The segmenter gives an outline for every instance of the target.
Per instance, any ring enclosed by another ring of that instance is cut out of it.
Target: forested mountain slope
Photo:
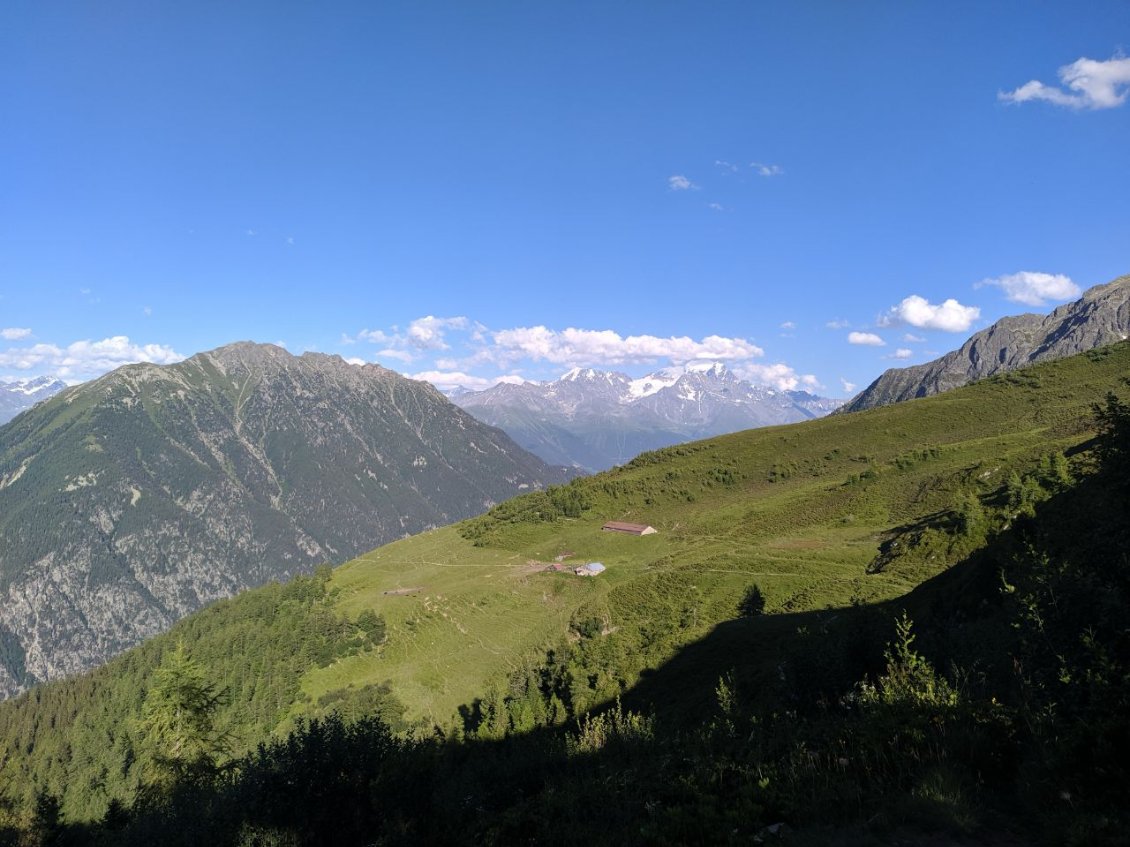
[[[340,562],[385,542],[478,513],[513,495],[565,477],[450,403],[432,387],[371,364],[360,368],[333,356],[311,353],[297,357],[271,345],[240,343],[203,353],[174,366],[131,365],[57,395],[0,430],[0,692],[9,695],[29,684],[86,669],[158,632],[204,604],[267,581],[308,573],[321,562]]]

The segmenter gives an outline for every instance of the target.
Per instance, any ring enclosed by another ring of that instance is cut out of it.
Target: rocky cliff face
[[[994,374],[1014,370],[1038,362],[1065,357],[1126,339],[1130,333],[1130,276],[1124,276],[1108,284],[1091,288],[1076,302],[1059,307],[1046,316],[1029,314],[1005,318],[973,336],[959,349],[926,364],[887,371],[840,410],[857,411],[939,393]]]
[[[504,430],[521,445],[550,463],[570,465],[588,470],[600,470],[629,461],[639,453],[691,440],[762,426],[794,422],[826,414],[841,404],[800,391],[782,391],[752,384],[735,376],[723,364],[706,362],[665,369],[636,380],[622,373],[577,368],[549,383],[501,384],[485,391],[460,393],[453,401],[483,421]]]
[[[284,579],[324,562],[340,562],[394,539],[479,513],[503,499],[566,477],[450,403],[433,388],[374,365],[354,366],[336,357],[310,353],[297,358],[274,346],[241,343],[198,355],[174,366],[132,365],[63,392],[0,429],[0,694],[9,695],[31,683],[83,670],[161,630],[201,605],[273,579]]]

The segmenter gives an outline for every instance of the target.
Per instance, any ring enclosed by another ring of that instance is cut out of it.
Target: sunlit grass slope
[[[899,558],[880,572],[868,573],[884,542],[901,528],[923,522],[944,526],[963,493],[986,497],[1002,487],[1011,470],[1031,468],[1043,454],[1069,450],[1089,438],[1089,407],[1130,371],[1130,345],[1123,345],[993,379],[940,396],[862,413],[746,432],[642,455],[628,466],[572,483],[578,501],[587,506],[576,518],[541,519],[554,510],[544,494],[509,502],[481,518],[388,545],[340,567],[332,577],[339,609],[351,617],[372,608],[388,620],[388,643],[307,673],[301,686],[314,700],[340,686],[387,682],[406,706],[408,720],[447,725],[456,709],[569,634],[570,623],[594,616],[608,632],[645,615],[653,604],[684,604],[689,618],[682,638],[693,638],[718,621],[734,617],[739,599],[752,582],[762,588],[768,613],[878,601],[903,594],[965,552],[958,543]],[[596,579],[546,571],[547,563],[568,552],[567,565],[600,560],[609,569]],[[600,531],[609,518],[652,524],[659,533],[638,538]]]

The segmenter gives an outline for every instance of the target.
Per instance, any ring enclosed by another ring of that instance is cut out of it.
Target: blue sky
[[[243,338],[339,354],[478,388],[500,378],[549,378],[574,365],[616,368],[635,375],[693,358],[718,358],[752,379],[844,397],[891,366],[927,361],[1003,315],[1048,309],[1130,270],[1130,59],[1130,3],[507,3],[40,3],[7,3],[0,38],[0,378],[55,373],[73,382],[131,360],[169,361]]]

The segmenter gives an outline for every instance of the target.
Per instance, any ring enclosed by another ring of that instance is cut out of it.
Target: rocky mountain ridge
[[[842,412],[857,411],[943,392],[992,375],[1017,369],[1039,362],[1062,358],[1126,339],[1130,334],[1130,276],[1123,276],[1109,283],[1089,288],[1078,301],[1060,306],[1047,315],[1029,314],[1006,317],[972,336],[958,349],[925,364],[888,370],[842,408]]]
[[[841,403],[800,391],[786,391],[750,384],[718,362],[694,362],[685,366],[664,369],[635,380],[624,373],[575,368],[556,380],[545,383],[500,384],[483,391],[461,393],[452,400],[481,420],[504,430],[522,446],[549,462],[598,471],[627,461],[641,452],[695,439],[761,426],[794,422],[827,414]]]
[[[307,352],[299,358],[271,345],[240,343],[197,355],[176,365],[131,364],[91,382],[65,390],[0,429],[0,694],[10,695],[31,683],[83,670],[161,630],[201,605],[273,579],[284,579],[325,562],[341,562],[391,540],[480,513],[501,499],[567,478],[448,401],[435,389],[375,365],[355,366],[333,356]]]

